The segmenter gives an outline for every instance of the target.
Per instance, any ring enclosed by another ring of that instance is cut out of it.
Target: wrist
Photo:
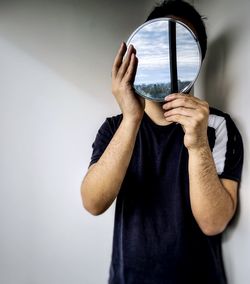
[[[143,117],[144,111],[142,114],[134,116],[124,115],[123,113],[123,121],[125,124],[134,125],[140,125],[141,122]]]
[[[211,152],[208,140],[205,141],[201,143],[198,144],[200,145],[196,145],[189,148],[188,149],[189,154],[196,154],[198,155],[203,153],[209,151]]]
[[[124,116],[121,122],[121,129],[123,129],[124,135],[127,137],[131,137],[131,134],[134,138],[136,136],[139,130],[141,122],[141,120],[136,120],[132,118],[128,117],[124,118]]]

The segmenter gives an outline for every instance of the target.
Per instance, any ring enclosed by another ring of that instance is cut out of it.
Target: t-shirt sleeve
[[[242,169],[243,163],[243,145],[242,138],[239,131],[230,116],[226,114],[218,126],[215,131],[216,138],[215,143],[213,150],[213,155],[218,175],[221,178],[231,179],[239,182],[241,178]]]
[[[97,162],[102,155],[105,150],[110,142],[116,130],[115,128],[116,128],[114,121],[114,119],[110,118],[106,118],[106,119],[101,126],[98,131],[94,141],[92,145],[92,151],[91,160],[89,166],[89,167],[93,164]]]

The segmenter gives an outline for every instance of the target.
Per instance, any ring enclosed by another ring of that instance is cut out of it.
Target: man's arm
[[[234,214],[237,202],[237,182],[225,179],[220,180],[217,174],[216,169],[208,141],[207,133],[209,110],[208,103],[191,96],[184,96],[180,94],[174,94],[166,98],[166,103],[162,108],[166,110],[165,115],[167,121],[180,123],[183,127],[185,133],[184,142],[189,154],[189,169],[190,191],[190,199],[193,215],[202,231],[207,235],[215,235],[222,232]]]
[[[112,203],[118,194],[125,175],[131,158],[135,142],[137,132],[139,127],[139,123],[123,119],[120,125],[112,139],[103,154],[98,161],[90,167],[82,183],[81,190],[82,199],[85,209],[94,215],[98,215],[104,212]]]
[[[211,152],[208,145],[200,150],[189,150],[189,169],[190,191],[190,198],[192,211],[196,220],[203,232],[207,235],[215,235],[222,232],[234,214],[237,203],[237,189],[238,183],[234,181],[226,179],[219,179]]]
[[[96,215],[103,213],[112,203],[118,194],[129,164],[135,143],[136,137],[144,112],[145,103],[143,98],[139,98],[135,93],[132,86],[136,72],[138,62],[135,54],[136,52],[132,45],[130,47],[124,60],[122,60],[127,50],[125,43],[122,43],[114,62],[112,70],[112,92],[118,103],[123,114],[122,122],[102,155],[97,162],[90,167],[81,185],[81,193],[83,205],[91,214]]]

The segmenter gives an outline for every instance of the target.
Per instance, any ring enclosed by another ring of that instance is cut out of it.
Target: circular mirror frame
[[[198,40],[196,36],[190,27],[184,23],[179,20],[169,17],[160,17],[162,18],[158,18],[150,20],[144,23],[137,28],[130,36],[127,41],[127,46],[129,46],[130,45],[132,40],[137,33],[146,26],[159,21],[164,21],[168,22],[171,21],[181,25],[189,31],[197,45],[199,54],[199,67],[197,73],[195,77],[191,83],[181,90],[178,92],[183,93],[189,93],[198,77],[199,73],[200,73],[202,61],[202,57],[201,48]],[[152,101],[162,102],[165,100],[160,98],[160,99],[149,97],[141,92],[133,84],[134,90],[135,88],[136,93],[145,98]],[[136,50],[136,46],[134,46],[135,48]]]

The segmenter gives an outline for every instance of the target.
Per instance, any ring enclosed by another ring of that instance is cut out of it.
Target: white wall
[[[1,132],[0,147],[0,222],[1,226],[0,241],[0,284],[67,284],[71,283],[98,284],[106,283],[110,259],[114,211],[114,205],[101,216],[93,217],[83,210],[80,197],[80,184],[89,162],[91,151],[91,146],[97,130],[105,117],[119,111],[110,93],[110,74],[112,62],[121,40],[126,40],[131,32],[143,22],[155,1],[151,0],[130,1],[118,0],[59,0],[55,1],[41,0],[1,0],[0,5],[0,128]],[[207,99],[210,103],[231,113],[243,136],[245,147],[245,161],[242,184],[240,190],[240,211],[234,223],[226,233],[223,245],[227,271],[231,284],[246,284],[248,279],[250,247],[250,228],[248,224],[250,194],[248,189],[249,125],[248,97],[249,59],[250,42],[248,30],[250,26],[248,14],[250,1],[219,0],[201,1],[196,0],[197,8],[208,17],[209,49],[208,56],[197,85],[196,94]]]
[[[136,1],[100,0],[64,0],[58,1],[34,0],[2,1],[0,3],[0,128],[1,132],[0,147],[0,222],[1,226],[0,241],[0,284],[67,284],[71,283],[98,284],[106,283],[110,260],[114,211],[114,206],[101,216],[93,217],[82,208],[80,193],[80,185],[90,160],[91,146],[98,128],[106,117],[119,111],[111,94],[110,75],[113,60],[121,41],[126,40],[131,32],[144,21],[145,17],[151,9],[153,1],[145,0]]]
[[[249,188],[250,180],[249,170],[250,120],[250,93],[249,89],[250,69],[250,19],[249,15],[250,7],[250,0],[240,0],[236,1],[230,0],[196,0],[195,4],[198,9],[203,15],[207,16],[207,28],[209,40],[208,51],[207,57],[195,89],[195,94],[208,100],[210,104],[223,110],[231,114],[239,129],[243,138],[245,153],[245,158],[242,179],[239,194],[240,203],[238,213],[235,219],[224,235],[223,248],[226,270],[229,280],[229,284],[249,284],[250,259],[250,225],[249,221],[250,211],[250,192]]]

